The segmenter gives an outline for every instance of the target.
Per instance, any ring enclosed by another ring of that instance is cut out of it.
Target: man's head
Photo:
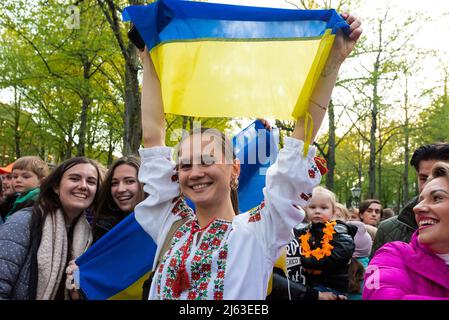
[[[434,164],[439,161],[449,162],[449,143],[436,143],[422,146],[415,150],[411,159],[410,163],[415,169],[417,173],[418,177],[418,184],[419,192],[421,193],[429,175],[431,174],[431,170]]]
[[[360,204],[359,208],[359,212],[360,220],[362,221],[366,224],[376,227],[380,221],[382,217],[382,206],[379,200],[375,199],[367,199]]]

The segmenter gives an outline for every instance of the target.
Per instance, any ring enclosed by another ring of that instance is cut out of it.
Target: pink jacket
[[[403,242],[397,241],[389,243],[380,248],[372,259],[366,271],[363,293],[363,300],[433,300],[449,299],[449,266],[441,259],[424,246],[417,241],[418,230],[413,235],[409,244]]]

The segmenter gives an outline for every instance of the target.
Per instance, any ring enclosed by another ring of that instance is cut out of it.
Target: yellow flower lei
[[[329,243],[333,238],[333,234],[335,234],[334,226],[336,225],[336,221],[331,222],[327,221],[325,224],[325,228],[323,228],[323,236],[321,241],[322,247],[319,247],[313,250],[312,251],[308,242],[311,236],[310,230],[305,234],[299,237],[301,241],[301,254],[307,258],[311,256],[315,257],[318,260],[331,255],[331,252],[334,247]]]

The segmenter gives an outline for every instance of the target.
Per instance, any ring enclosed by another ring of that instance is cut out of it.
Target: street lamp
[[[361,192],[361,188],[357,187],[354,187],[350,189],[353,199],[355,199],[355,203],[354,207],[358,208],[359,204],[359,201]]]

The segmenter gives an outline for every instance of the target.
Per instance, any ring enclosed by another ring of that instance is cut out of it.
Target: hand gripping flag
[[[148,278],[149,273],[152,269],[157,247],[153,239],[147,234],[136,220],[133,212],[99,240],[75,261],[79,268],[75,273],[75,281],[89,300],[97,300],[114,299],[119,300],[131,299],[141,299],[143,282]],[[263,199],[263,189],[265,185],[265,171],[275,161],[278,151],[278,132],[276,128],[271,132],[264,130],[261,121],[255,121],[233,138],[234,150],[241,163],[241,171],[239,191],[239,206],[242,213],[260,204]]]
[[[324,66],[333,43],[336,32],[340,29],[349,30],[347,23],[333,10],[296,10],[242,6],[175,0],[159,0],[146,6],[129,6],[123,10],[123,19],[133,23],[147,45],[161,83],[165,112],[198,117],[251,117],[293,120],[306,115],[310,97]]]

